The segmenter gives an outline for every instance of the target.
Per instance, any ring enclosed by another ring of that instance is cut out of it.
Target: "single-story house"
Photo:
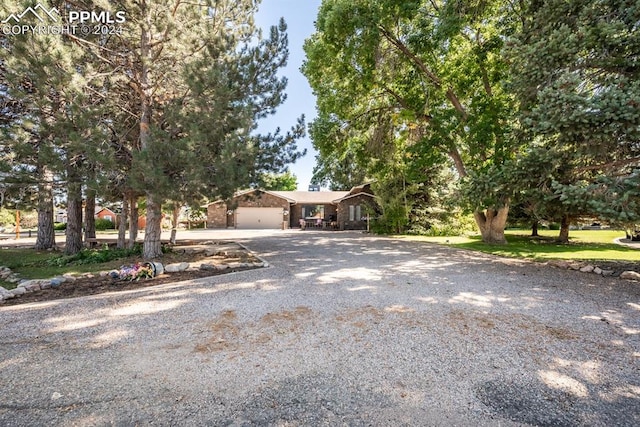
[[[353,187],[350,191],[274,191],[254,189],[237,192],[230,201],[218,200],[207,205],[207,228],[264,229],[280,229],[301,227],[328,228],[344,230],[367,230],[367,216],[376,212],[377,205],[369,184]]]
[[[97,207],[96,209],[95,216],[96,219],[104,219],[115,223],[117,218],[117,214],[108,208],[101,207]]]

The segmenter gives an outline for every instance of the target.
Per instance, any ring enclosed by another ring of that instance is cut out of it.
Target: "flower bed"
[[[123,265],[119,270],[110,271],[110,275],[113,279],[125,281],[137,281],[143,279],[148,279],[152,278],[156,276],[156,270],[153,264],[147,262],[143,263],[137,263],[132,265],[126,266]]]

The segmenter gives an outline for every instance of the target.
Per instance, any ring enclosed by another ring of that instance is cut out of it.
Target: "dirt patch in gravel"
[[[28,293],[2,302],[0,307],[4,306],[54,300],[99,294],[107,292],[115,292],[131,290],[164,284],[208,277],[240,271],[254,269],[259,267],[232,267],[223,270],[207,269],[190,269],[182,272],[164,273],[153,278],[134,281],[124,281],[114,279],[108,276],[80,277],[73,281],[64,282],[58,288],[50,288]],[[165,254],[161,261],[165,266],[174,263],[186,262],[190,263],[205,262],[209,264],[236,264],[257,263],[262,262],[247,250],[232,251],[227,255],[219,253],[213,256],[202,253],[187,253],[178,251]],[[139,259],[122,260],[124,265],[142,261]],[[198,243],[188,242],[194,245]]]

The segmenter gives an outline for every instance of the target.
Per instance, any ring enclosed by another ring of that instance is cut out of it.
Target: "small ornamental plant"
[[[155,272],[148,263],[138,263],[128,266],[122,266],[119,270],[115,270],[110,273],[111,278],[127,281],[137,281],[141,279],[153,278],[155,276]]]

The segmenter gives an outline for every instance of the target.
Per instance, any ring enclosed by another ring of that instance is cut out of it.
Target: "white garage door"
[[[239,207],[236,211],[236,228],[241,229],[281,229],[283,220],[283,208],[251,207]]]

